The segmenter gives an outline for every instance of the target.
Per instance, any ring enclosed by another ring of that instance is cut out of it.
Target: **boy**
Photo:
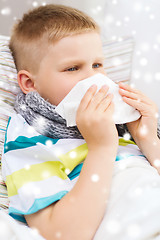
[[[10,200],[10,215],[18,219],[24,216],[29,226],[37,228],[41,234],[48,240],[55,239],[85,239],[89,240],[93,238],[102,220],[107,204],[112,178],[114,165],[118,149],[118,133],[112,117],[114,108],[111,95],[106,96],[109,87],[104,86],[96,93],[97,86],[93,85],[86,93],[77,111],[77,128],[67,128],[63,119],[56,115],[54,108],[65,96],[77,82],[97,73],[105,73],[103,66],[103,56],[99,28],[95,22],[83,13],[72,8],[58,5],[49,5],[35,9],[24,16],[15,27],[11,38],[10,45],[18,72],[18,83],[23,93],[17,97],[15,108],[19,114],[15,114],[10,120],[6,136],[3,159],[3,173],[6,177],[6,181]],[[133,89],[126,85],[120,84],[120,93],[123,97],[124,101],[139,110],[142,116],[140,119],[127,125],[133,138],[150,163],[154,166],[154,160],[160,156],[160,142],[157,136],[157,120],[156,116],[157,108],[153,102],[138,91]],[[142,135],[143,126],[147,128],[147,133]],[[141,151],[135,149],[136,155]]]

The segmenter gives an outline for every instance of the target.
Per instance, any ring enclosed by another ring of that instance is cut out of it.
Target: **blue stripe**
[[[9,215],[13,217],[13,218],[23,222],[26,222],[24,216],[22,215],[29,215],[34,213],[40,210],[45,208],[55,202],[59,200],[65,195],[69,192],[67,191],[62,191],[58,193],[51,196],[37,199],[36,198],[32,206],[27,212],[23,212],[16,209],[12,207],[9,207]]]
[[[59,139],[54,139],[41,135],[37,136],[35,136],[30,138],[23,136],[19,136],[15,141],[11,141],[7,143],[4,144],[4,153],[5,153],[12,150],[22,149],[34,146],[39,142],[39,143],[46,144],[47,139],[48,140],[52,141],[53,144],[56,144]]]
[[[78,176],[79,176],[80,173],[83,165],[83,163],[80,163],[80,164],[76,166],[68,176],[70,180],[72,180]]]
[[[5,132],[7,130],[0,128],[0,131],[4,131]]]
[[[6,129],[5,139],[4,146],[6,144],[7,140],[7,133],[9,124],[11,120],[11,117],[9,117]]]
[[[138,155],[128,154],[124,155],[125,154],[116,156],[116,160],[115,161],[123,160],[123,159],[133,156],[139,156],[146,157],[143,155]]]
[[[83,162],[81,163],[72,170],[72,171],[68,176],[70,180],[72,180],[78,176],[79,176],[80,173],[83,166]],[[121,155],[116,156],[116,157],[115,161],[119,161],[132,156],[136,156],[132,154],[128,154],[124,155],[125,154]],[[139,156],[146,157],[144,155],[136,155]]]
[[[17,215],[10,213],[12,214],[9,213],[10,216],[14,218],[14,219],[27,224],[27,223],[23,215],[21,215],[15,214]]]

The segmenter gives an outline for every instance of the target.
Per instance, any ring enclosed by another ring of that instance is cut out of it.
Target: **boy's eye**
[[[93,64],[93,68],[98,68],[104,66],[100,63],[95,63],[97,64]]]
[[[74,71],[78,70],[78,67],[74,66],[76,67],[72,67],[65,70],[67,71]]]

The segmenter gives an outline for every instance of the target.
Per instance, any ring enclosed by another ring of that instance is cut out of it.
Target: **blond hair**
[[[76,9],[66,6],[60,5],[50,4],[45,6],[41,6],[35,9],[31,10],[27,13],[22,16],[24,17],[14,25],[9,45],[11,51],[14,59],[17,70],[18,71],[23,69],[28,71],[37,72],[40,62],[45,55],[47,51],[48,46],[61,39],[68,36],[73,35],[79,34],[87,32],[95,31],[99,33],[100,31],[99,27],[93,19],[84,13]]]

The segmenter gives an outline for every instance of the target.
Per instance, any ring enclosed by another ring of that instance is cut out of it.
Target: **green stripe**
[[[29,169],[25,169],[25,168],[19,170],[6,177],[6,183],[8,192],[8,196],[10,197],[18,194],[18,189],[25,185],[26,184],[32,182],[41,181],[45,179],[49,178],[53,176],[57,176],[62,179],[67,179],[67,176],[65,172],[65,169],[62,163],[58,161],[48,161],[43,163],[31,165]]]
[[[54,139],[41,135],[37,136],[35,136],[30,138],[23,136],[19,136],[15,141],[11,141],[7,143],[4,144],[4,153],[5,153],[12,150],[22,149],[34,146],[38,143],[46,144],[47,139],[48,140],[52,141],[53,144],[57,144],[55,143],[60,139]]]
[[[83,144],[75,148],[64,154],[59,155],[58,157],[63,163],[66,169],[69,169],[71,171],[86,158],[88,152],[88,148],[86,143]]]
[[[133,144],[136,145],[134,141],[130,140],[125,140],[124,138],[120,138],[119,141],[119,145],[121,146],[125,146],[129,144]]]

